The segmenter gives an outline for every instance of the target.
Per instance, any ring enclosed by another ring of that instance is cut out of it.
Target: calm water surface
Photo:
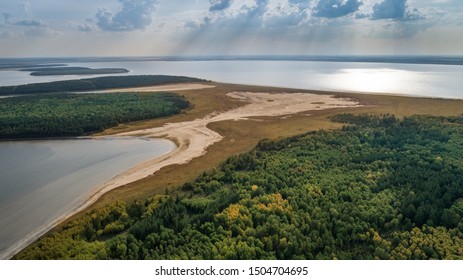
[[[463,66],[447,65],[382,63],[289,61],[128,61],[126,62],[98,62],[72,63],[68,65],[96,68],[112,67],[129,69],[130,73],[122,75],[139,75],[158,74],[191,76],[220,82],[285,87],[320,90],[348,91],[353,92],[405,94],[419,96],[454,98],[463,98],[461,77],[463,77]],[[12,85],[82,78],[82,76],[47,76],[37,77],[29,76],[27,72],[13,71],[0,71],[0,85]]]
[[[105,138],[97,140],[85,139],[5,142],[0,142],[0,258],[4,258],[9,251],[9,247],[19,242],[45,225],[48,225],[64,214],[74,209],[86,199],[88,195],[95,191],[95,187],[109,180],[118,174],[146,160],[166,154],[175,148],[175,144],[167,140],[151,140],[135,138]]]

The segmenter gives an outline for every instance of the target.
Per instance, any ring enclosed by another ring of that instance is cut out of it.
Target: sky
[[[163,0],[29,0],[25,1],[11,0],[0,0],[0,57],[122,56],[209,55],[463,55],[463,0]]]

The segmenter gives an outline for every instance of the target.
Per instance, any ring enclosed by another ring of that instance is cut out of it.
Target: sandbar
[[[177,83],[173,84],[169,84],[154,86],[139,87],[127,88],[114,89],[104,90],[92,91],[88,93],[107,93],[128,92],[149,92],[172,91],[176,91],[195,90],[212,88],[216,87],[214,85],[210,85],[197,83]]]

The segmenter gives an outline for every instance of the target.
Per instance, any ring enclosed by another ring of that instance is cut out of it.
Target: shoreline
[[[173,84],[168,84],[152,86],[139,87],[125,88],[119,88],[106,90],[88,91],[83,91],[77,92],[78,94],[89,93],[108,93],[131,92],[149,92],[172,91],[177,91],[194,90],[214,88],[217,86],[200,83],[175,83]]]
[[[118,178],[126,176],[128,172],[147,162],[151,162],[155,160],[162,161],[162,160],[178,150],[178,146],[175,142],[168,139],[160,138],[158,139],[171,142],[173,147],[167,151],[154,158],[150,158],[138,161],[135,165],[101,182],[94,185],[90,191],[74,198],[76,199],[69,203],[66,212],[52,220],[38,227],[26,235],[20,240],[10,246],[0,250],[0,260],[5,259],[9,259],[34,242],[39,238],[61,223],[93,204],[100,196],[113,188],[106,189],[105,186]],[[109,136],[95,137],[86,136],[82,137],[59,139],[64,141],[93,140],[118,139],[120,140],[125,138],[130,139],[138,139],[148,141],[153,141],[153,138],[133,137],[115,137]],[[45,141],[49,140],[53,141],[58,139],[39,139]]]
[[[309,93],[278,93],[256,92],[242,92],[234,91],[226,95],[242,102],[242,106],[221,113],[215,112],[204,117],[188,121],[173,123],[167,123],[162,126],[114,134],[110,137],[122,137],[127,136],[149,138],[160,138],[167,139],[175,143],[177,147],[170,152],[160,157],[145,161],[117,175],[103,184],[96,186],[95,191],[91,193],[80,203],[51,223],[28,235],[21,241],[9,248],[10,250],[4,254],[4,258],[9,259],[61,223],[92,205],[106,193],[112,190],[150,176],[164,167],[174,165],[181,165],[205,154],[208,147],[223,139],[222,135],[207,127],[211,123],[230,120],[237,121],[248,120],[249,118],[286,116],[308,111],[360,107],[359,102],[352,99],[333,95],[324,95]],[[90,138],[98,139],[106,136],[95,136]]]

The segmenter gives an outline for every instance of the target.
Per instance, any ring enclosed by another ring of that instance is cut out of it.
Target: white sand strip
[[[211,85],[196,83],[178,83],[174,84],[170,84],[155,86],[140,87],[128,88],[112,89],[106,90],[90,91],[85,93],[107,93],[128,92],[149,92],[172,91],[178,91],[195,90],[202,89],[215,88],[215,86]]]

